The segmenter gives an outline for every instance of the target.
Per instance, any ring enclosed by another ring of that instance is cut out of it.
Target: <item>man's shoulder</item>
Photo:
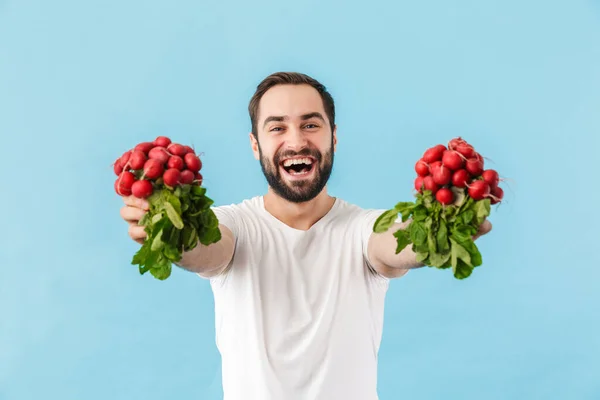
[[[339,204],[337,217],[341,220],[351,220],[359,222],[367,221],[368,223],[375,219],[384,212],[386,211],[385,209],[365,207],[361,206],[356,203],[338,197]]]
[[[255,219],[260,214],[262,205],[262,199],[259,195],[236,202],[222,203],[218,205],[214,204],[210,208],[218,218],[219,222],[227,226],[233,230],[240,224],[249,219]]]
[[[348,213],[367,214],[375,212],[381,212],[386,211],[386,209],[373,207],[365,207],[357,204],[357,203],[338,197],[337,198],[340,204],[340,210],[343,212]]]
[[[219,204],[214,204],[210,207],[214,210],[227,210],[241,212],[245,210],[252,209],[259,209],[261,202],[261,196],[256,196],[248,198],[235,202],[226,202]]]

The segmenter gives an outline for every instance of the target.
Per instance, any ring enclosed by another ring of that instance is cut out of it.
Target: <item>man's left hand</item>
[[[492,228],[492,224],[486,219],[480,226],[478,231],[474,237],[473,236],[473,240],[475,240],[484,235],[490,232]]]

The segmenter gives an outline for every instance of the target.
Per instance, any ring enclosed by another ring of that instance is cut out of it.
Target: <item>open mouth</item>
[[[316,165],[316,160],[311,157],[300,157],[296,158],[291,158],[283,160],[280,164],[280,167],[286,172],[288,176],[295,178],[300,178],[309,176],[314,170]]]

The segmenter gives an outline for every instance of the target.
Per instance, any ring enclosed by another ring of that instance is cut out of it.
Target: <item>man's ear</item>
[[[337,144],[337,125],[334,125],[333,137],[334,153],[336,152]]]
[[[252,151],[256,160],[260,160],[260,155],[258,146],[258,142],[255,136],[252,132],[250,132],[249,137]]]

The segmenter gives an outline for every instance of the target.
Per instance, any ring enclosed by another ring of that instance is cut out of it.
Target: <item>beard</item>
[[[269,185],[277,195],[290,202],[297,203],[301,203],[309,201],[315,198],[323,189],[327,183],[331,175],[334,157],[333,150],[333,137],[331,145],[328,151],[324,154],[313,148],[308,148],[298,152],[289,152],[289,151],[277,153],[272,161],[266,158],[263,154],[260,146],[260,142],[258,143],[260,158],[260,162],[263,173]],[[316,161],[313,167],[315,170],[311,177],[306,179],[290,181],[286,181],[281,174],[280,163],[283,158],[300,156],[313,157]]]

